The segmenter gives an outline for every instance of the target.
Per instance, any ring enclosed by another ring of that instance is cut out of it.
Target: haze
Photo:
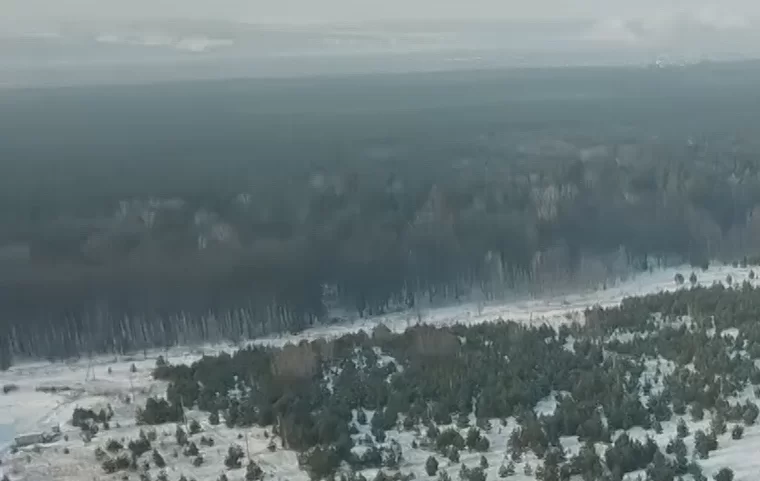
[[[5,19],[82,21],[109,18],[125,19],[186,18],[255,22],[328,22],[424,19],[502,19],[517,20],[534,19],[566,20],[571,18],[640,17],[653,17],[685,11],[708,13],[718,19],[728,17],[738,19],[757,15],[760,10],[756,2],[745,0],[729,0],[721,2],[693,2],[681,0],[662,1],[648,0],[633,2],[625,0],[538,0],[527,2],[516,0],[476,0],[466,1],[408,0],[323,0],[318,2],[302,0],[265,1],[227,0],[190,0],[180,2],[176,0],[70,0],[66,1],[46,0],[3,0],[0,4]]]
[[[325,0],[321,1],[167,0],[0,0],[0,87],[56,84],[146,82],[161,80],[266,76],[296,76],[328,73],[393,72],[497,68],[521,66],[602,65],[640,65],[662,60],[680,64],[705,60],[728,60],[760,57],[760,32],[754,18],[760,18],[760,5],[746,0],[730,0],[723,2],[588,0],[575,2],[560,0],[481,0],[446,2],[430,0]]]

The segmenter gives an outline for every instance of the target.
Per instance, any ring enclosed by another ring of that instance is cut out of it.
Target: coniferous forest
[[[435,476],[439,466],[458,466],[460,452],[491,453],[491,440],[508,436],[499,478],[514,476],[516,464],[540,481],[630,479],[635,474],[648,481],[671,481],[686,476],[705,480],[701,465],[719,446],[742,439],[744,429],[755,426],[758,417],[760,334],[756,321],[760,300],[760,290],[747,283],[729,289],[720,284],[624,300],[620,307],[587,309],[584,324],[570,323],[557,328],[498,321],[477,326],[417,326],[395,335],[382,324],[372,331],[275,348],[251,347],[229,354],[206,356],[193,364],[172,366],[160,357],[152,376],[169,382],[165,399],[150,399],[136,417],[145,426],[182,421],[183,406],[206,412],[211,426],[223,423],[229,428],[271,427],[276,447],[299,451],[299,464],[314,479],[329,479],[339,473],[342,479],[359,480],[366,469],[380,469],[374,480],[409,479],[398,465],[405,456],[395,439],[407,432],[414,437],[412,448],[430,453],[425,468],[430,476]],[[462,463],[460,480],[484,479],[488,463],[470,467]],[[677,424],[670,440],[656,442],[666,422]],[[536,408],[548,398],[555,406],[547,413]],[[579,441],[580,447],[567,452],[568,439]],[[444,470],[436,479],[447,479]]]
[[[715,259],[734,259],[756,253],[760,228],[760,147],[754,122],[760,109],[756,87],[760,69],[753,62],[664,69],[575,69],[362,76],[351,78],[201,82],[146,86],[0,91],[0,356],[3,368],[24,357],[60,358],[214,340],[249,338],[272,332],[297,331],[315,323],[475,299],[485,301],[603,283],[635,271],[686,261],[700,267]]]

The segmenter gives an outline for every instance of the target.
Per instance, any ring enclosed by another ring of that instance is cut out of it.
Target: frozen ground
[[[583,312],[586,308],[596,306],[609,307],[619,304],[623,298],[679,289],[674,280],[676,274],[681,273],[687,281],[682,288],[688,288],[690,273],[696,272],[699,284],[709,286],[716,282],[726,283],[727,275],[731,275],[734,284],[749,281],[750,268],[733,267],[729,265],[713,265],[707,271],[695,270],[688,266],[658,270],[648,273],[642,273],[605,289],[584,291],[560,296],[529,298],[506,303],[483,304],[467,303],[446,307],[427,309],[418,313],[409,311],[360,319],[351,322],[312,328],[294,335],[276,335],[255,340],[259,344],[281,345],[305,339],[336,337],[362,330],[369,332],[377,325],[384,324],[393,331],[400,332],[419,322],[437,325],[465,324],[469,325],[501,319],[535,323],[548,323],[554,325],[583,320]]]
[[[17,384],[19,390],[0,396],[0,472],[8,474],[11,480],[46,481],[79,481],[121,479],[121,474],[105,475],[92,452],[110,439],[136,439],[139,431],[135,424],[135,409],[150,396],[163,394],[166,386],[151,379],[150,373],[159,354],[167,356],[171,363],[190,363],[202,355],[234,350],[237,346],[215,345],[198,348],[175,348],[165,352],[155,352],[128,357],[101,356],[95,359],[53,364],[46,362],[25,363],[0,374],[0,385]],[[692,268],[684,267],[643,274],[604,290],[540,299],[531,299],[504,304],[469,304],[430,310],[420,313],[403,313],[360,320],[350,323],[313,328],[296,335],[275,336],[251,341],[256,343],[279,345],[304,339],[338,336],[363,329],[368,331],[381,322],[397,332],[419,322],[442,325],[455,323],[472,324],[503,318],[536,323],[545,322],[554,324],[582,319],[582,310],[593,305],[613,306],[625,297],[675,289],[674,275],[679,272],[688,280]],[[204,427],[204,435],[214,436],[215,447],[200,447],[205,459],[204,465],[197,469],[191,465],[192,458],[181,455],[175,459],[174,426],[158,426],[156,444],[167,461],[169,480],[176,481],[183,472],[190,480],[215,481],[221,473],[227,448],[233,442],[245,447],[247,437],[249,451],[272,479],[304,481],[309,478],[298,467],[295,453],[278,449],[270,453],[264,430],[256,428],[246,430],[207,425],[207,414],[191,412],[188,417],[198,419]],[[744,439],[734,442],[728,434],[720,437],[720,449],[702,464],[708,477],[725,465],[735,469],[737,481],[750,481],[760,467],[760,458],[752,455],[760,450],[760,426],[747,428]],[[82,440],[77,429],[70,425],[72,412],[76,406],[99,409],[110,404],[115,412],[110,431],[103,431],[89,444]],[[424,462],[431,453],[423,448],[412,449],[412,440],[421,445],[423,434],[388,431],[388,439],[398,439],[404,451],[403,472],[414,472],[418,479],[425,479]],[[12,455],[7,445],[8,435],[47,430],[58,425],[67,438],[51,444],[23,449]],[[485,455],[489,463],[488,480],[498,479],[498,470],[503,461],[507,437],[515,424],[511,421],[504,427],[495,419],[490,434],[491,450]],[[738,284],[748,279],[750,269],[714,266],[705,272],[697,272],[700,284],[707,285],[724,281],[729,273]],[[664,445],[675,430],[676,420],[663,424],[664,432],[655,438]],[[533,477],[523,475],[523,463],[537,464],[534,458],[526,456],[512,480],[524,481]],[[481,454],[462,452],[461,461],[472,467],[477,465]],[[68,390],[53,394],[40,392],[39,387],[67,386]],[[245,469],[227,472],[230,481],[243,480]],[[439,456],[442,465],[456,480],[460,464],[448,466]],[[570,452],[579,448],[577,439],[562,440]],[[542,411],[553,410],[553,400],[548,399],[536,407]],[[153,467],[152,474],[154,480],[159,471]],[[371,480],[374,473],[368,472],[364,475]],[[133,402],[124,402],[128,395]],[[691,448],[691,436],[686,443]]]

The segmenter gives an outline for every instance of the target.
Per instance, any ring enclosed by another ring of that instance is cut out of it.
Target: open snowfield
[[[137,438],[139,429],[135,424],[135,410],[150,397],[164,394],[166,385],[152,379],[150,374],[159,355],[164,355],[170,363],[191,363],[203,355],[235,350],[236,346],[219,344],[195,348],[183,347],[126,356],[104,356],[65,363],[31,362],[18,365],[0,374],[0,385],[16,384],[19,390],[0,396],[0,474],[5,473],[13,480],[44,481],[80,481],[122,479],[123,473],[105,475],[93,451],[111,439],[128,441]],[[582,319],[583,310],[594,305],[613,306],[626,297],[677,289],[673,276],[680,271],[687,280],[692,270],[689,266],[641,274],[603,290],[499,304],[468,304],[361,319],[348,323],[311,328],[299,334],[267,337],[250,342],[277,346],[301,340],[334,337],[361,330],[369,331],[381,323],[397,332],[419,322],[440,325],[481,323],[498,319],[557,324]],[[173,425],[157,426],[157,447],[167,461],[167,475],[173,481],[182,474],[199,481],[215,481],[223,471],[223,460],[231,443],[241,444],[263,468],[269,479],[308,480],[308,475],[299,469],[295,453],[279,449],[273,452],[266,448],[269,443],[264,428],[240,429],[208,425],[206,413],[188,412],[188,419],[198,419],[205,431],[190,438],[197,443],[201,435],[212,436],[216,442],[213,447],[199,446],[206,462],[197,469],[176,445]],[[755,479],[760,463],[760,426],[746,428],[744,439],[734,441],[729,434],[721,436],[719,450],[701,463],[708,477],[724,466],[733,467],[738,481]],[[108,431],[102,431],[89,444],[81,438],[79,429],[70,425],[74,407],[92,408],[96,411],[110,404],[115,412]],[[428,479],[423,466],[430,452],[422,447],[414,449],[411,442],[422,443],[425,433],[387,431],[388,439],[397,439],[403,449],[402,472],[413,472],[418,479]],[[507,439],[514,425],[514,420],[503,426],[494,419],[488,435],[492,447],[487,454],[489,480],[498,479],[498,471],[503,462]],[[50,444],[26,447],[13,454],[9,448],[9,435],[48,430],[59,425],[64,437]],[[729,273],[738,284],[749,279],[750,269],[727,266],[713,266],[705,272],[697,271],[700,285],[725,282]],[[676,418],[663,424],[663,434],[653,436],[663,447],[674,434]],[[524,463],[536,465],[536,459],[528,454],[517,466],[517,474],[509,479],[524,481],[533,478],[523,474]],[[461,461],[471,467],[479,465],[480,453],[462,452]],[[447,466],[445,459],[440,465],[456,480],[460,463]],[[562,441],[569,452],[579,449],[578,439],[568,438]],[[244,479],[245,469],[226,472],[231,481]],[[39,387],[67,387],[57,393],[39,392]],[[553,398],[536,406],[541,411],[552,410]],[[689,423],[692,431],[709,423],[709,415],[701,423]],[[685,442],[691,450],[694,439],[690,436]],[[154,480],[160,471],[153,466],[151,473]],[[371,480],[375,472],[368,471],[363,474]],[[645,432],[633,430],[632,434],[644,436]],[[367,426],[359,426],[361,438]],[[129,473],[131,479],[138,479],[137,473]],[[754,398],[751,390],[745,394]]]

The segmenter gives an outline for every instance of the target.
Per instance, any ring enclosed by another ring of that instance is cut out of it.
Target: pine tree
[[[744,410],[742,415],[742,419],[746,426],[750,426],[755,424],[757,418],[760,413],[760,409],[758,409],[757,405],[748,400],[744,407]]]
[[[663,428],[659,420],[655,419],[652,425],[653,428],[656,434],[662,434],[663,430]]]
[[[717,440],[714,433],[706,434],[702,430],[697,430],[694,435],[694,450],[701,459],[707,459],[709,456],[709,452],[717,449]]]
[[[724,416],[720,412],[716,412],[712,418],[710,426],[711,426],[711,430],[717,437],[726,433],[727,427],[726,422]]]
[[[688,426],[685,421],[681,418],[678,422],[677,425],[677,436],[682,439],[687,437],[689,434],[689,430]]]
[[[693,421],[699,421],[703,420],[704,416],[704,409],[700,403],[697,401],[691,404],[690,413]]]
[[[241,459],[245,456],[241,447],[237,445],[229,446],[227,457],[225,459],[225,466],[229,469],[237,469],[242,467]]]
[[[435,476],[438,470],[438,463],[435,457],[431,456],[429,456],[426,461],[425,466],[426,471],[428,475],[429,476]]]
[[[366,413],[363,408],[359,408],[357,409],[357,413],[356,420],[357,418],[357,423],[361,425],[366,425],[367,423],[367,418]]]
[[[701,465],[697,461],[693,461],[689,463],[687,469],[687,473],[691,475],[694,481],[704,481],[705,477],[704,477]]]
[[[210,424],[215,426],[220,424],[220,421],[219,414],[218,410],[213,410],[209,416],[209,424]]]
[[[251,460],[247,466],[246,470],[245,479],[247,481],[257,481],[263,479],[263,471],[259,465],[252,460]]]
[[[455,463],[459,462],[460,458],[459,450],[454,446],[451,446],[448,457],[451,462]]]
[[[155,465],[159,468],[163,468],[167,465],[164,459],[159,452],[155,449],[154,449],[152,453],[152,458]]]
[[[714,476],[714,480],[717,481],[733,481],[734,477],[734,472],[729,468],[725,468],[725,467],[720,469],[718,473]]]
[[[481,436],[479,429],[475,427],[471,427],[467,432],[466,439],[465,443],[468,449],[471,450],[475,449],[475,447]]]
[[[177,425],[175,432],[175,438],[178,445],[183,446],[187,444],[188,442],[188,438],[186,433],[180,425]]]
[[[475,450],[479,452],[486,452],[489,450],[490,446],[490,442],[487,437],[483,436],[481,436],[478,440],[475,445]]]

